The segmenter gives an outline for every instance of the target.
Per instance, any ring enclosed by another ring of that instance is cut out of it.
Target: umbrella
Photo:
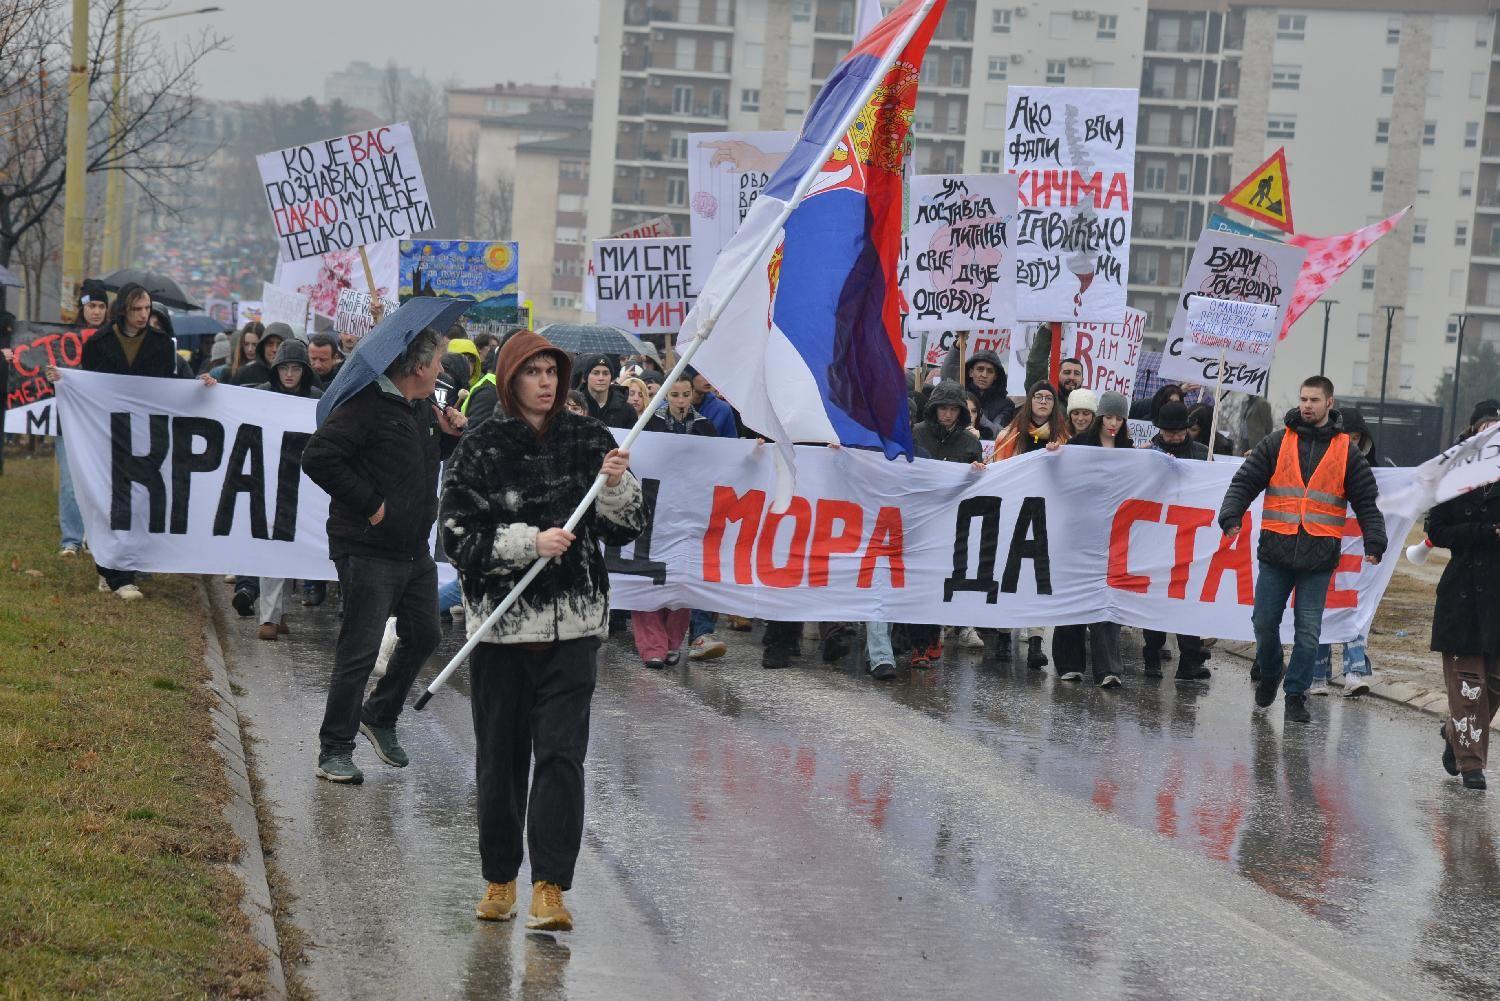
[[[175,336],[180,340],[208,336],[213,336],[226,331],[226,326],[221,322],[205,314],[187,314],[180,313],[170,316]]]
[[[24,283],[12,272],[4,266],[0,266],[0,287],[7,286],[15,287],[19,288],[24,287]]]
[[[317,424],[321,425],[337,406],[348,400],[377,379],[423,329],[431,327],[444,332],[466,311],[476,303],[472,300],[429,297],[412,297],[383,318],[381,322],[362,338],[357,349],[340,368],[333,382],[324,393],[316,407]]]
[[[130,283],[141,285],[150,293],[153,300],[167,306],[184,310],[202,310],[201,304],[183,292],[175,280],[162,274],[138,269],[121,269],[100,280],[108,291],[117,292]]]
[[[539,334],[557,347],[573,354],[595,354],[626,355],[648,353],[647,347],[642,340],[619,328],[604,324],[577,324],[553,323],[541,329]]]

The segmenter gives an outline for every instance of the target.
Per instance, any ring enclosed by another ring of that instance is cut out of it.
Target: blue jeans
[[[1280,677],[1284,666],[1280,627],[1288,601],[1295,589],[1294,614],[1294,638],[1290,663],[1286,671],[1284,687],[1287,696],[1303,696],[1310,686],[1317,657],[1323,612],[1332,571],[1293,571],[1261,562],[1255,585],[1252,621],[1257,644],[1256,663],[1262,678]]]
[[[54,437],[56,458],[59,469],[58,516],[61,539],[60,545],[64,548],[80,548],[83,542],[85,531],[84,523],[76,501],[70,470],[66,458],[64,437],[60,434]]]
[[[891,624],[887,622],[868,621],[866,625],[867,658],[871,668],[882,663],[894,665],[895,661],[891,639]]]
[[[1344,644],[1343,669],[1346,674],[1369,677],[1372,672],[1366,652],[1367,636],[1361,636],[1355,640]],[[1331,678],[1332,654],[1332,644],[1323,644],[1319,646],[1314,671],[1315,681],[1326,682]]]
[[[690,619],[688,639],[689,645],[701,636],[712,634],[716,628],[717,618],[717,613],[699,610],[693,610]]]
[[[460,581],[457,578],[441,586],[437,593],[437,606],[440,613],[446,612],[450,609],[462,604],[462,590]]]

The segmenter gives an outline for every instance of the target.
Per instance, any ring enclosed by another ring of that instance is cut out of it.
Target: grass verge
[[[0,553],[0,911],[0,997],[96,997],[149,998],[257,996],[265,989],[265,958],[239,908],[242,886],[226,868],[240,849],[221,810],[229,791],[212,739],[199,595],[193,577],[156,576],[142,584],[148,600],[128,604],[98,589],[89,556],[58,558],[53,462],[16,456],[7,461],[0,483],[0,507],[6,527]]]

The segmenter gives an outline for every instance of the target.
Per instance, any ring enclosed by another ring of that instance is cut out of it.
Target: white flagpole
[[[731,283],[727,294],[713,304],[698,331],[619,447],[627,452],[642,432],[647,421],[664,400],[669,389],[686,368],[697,350],[710,334],[725,309],[779,236],[787,218],[805,196],[811,185],[914,35],[939,0],[924,0],[919,10],[908,20],[896,42],[882,57],[858,99],[854,101],[798,183],[776,222],[767,232]],[[414,709],[421,710],[470,654],[485,634],[495,627],[550,559],[540,556],[414,703]],[[562,528],[572,532],[597,497],[607,478],[601,472]]]

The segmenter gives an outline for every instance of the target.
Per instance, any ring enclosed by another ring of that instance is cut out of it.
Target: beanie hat
[[[1068,399],[1067,411],[1070,415],[1073,411],[1084,410],[1097,414],[1099,409],[1099,396],[1092,390],[1080,387],[1069,394]]]
[[[1476,404],[1470,418],[1469,425],[1471,428],[1484,420],[1500,418],[1500,402],[1493,399],[1486,399]]]
[[[81,283],[79,295],[79,304],[96,303],[107,303],[107,290],[102,282],[96,279],[87,279]]]
[[[1100,417],[1115,417],[1127,420],[1129,412],[1129,401],[1119,392],[1107,391],[1099,397],[1099,406],[1096,412]]]
[[[230,352],[230,336],[224,332],[216,334],[212,343],[210,353],[210,362],[227,362]]]
[[[612,379],[616,376],[617,372],[614,360],[610,356],[602,354],[595,354],[580,358],[576,371],[581,379],[586,379],[587,375],[594,369],[602,366],[609,370]]]

